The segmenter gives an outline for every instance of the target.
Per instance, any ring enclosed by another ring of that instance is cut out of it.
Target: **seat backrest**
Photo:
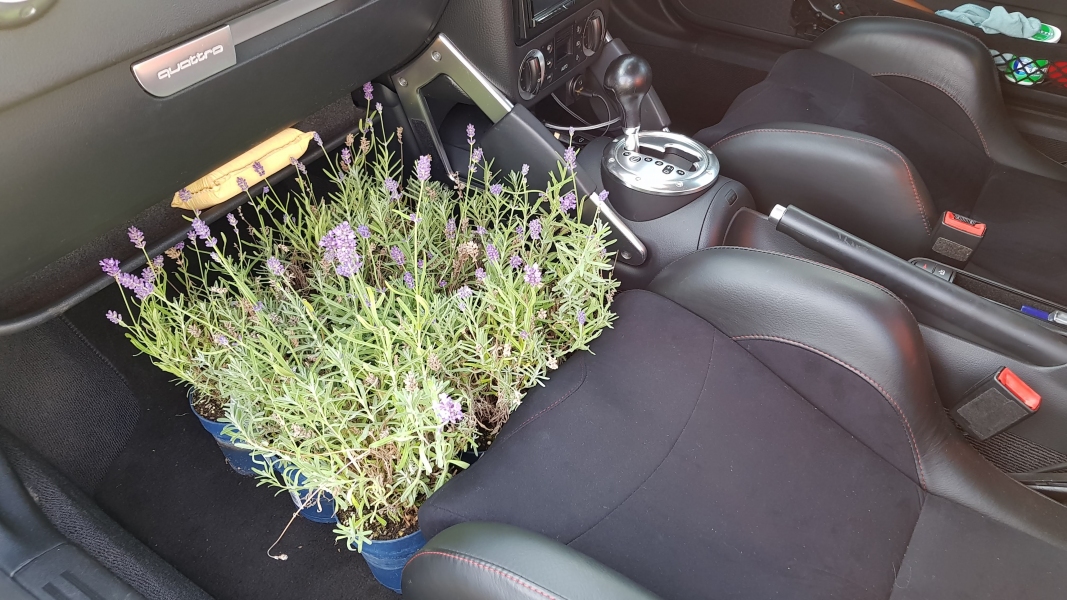
[[[888,80],[902,78],[930,86],[950,99],[964,114],[958,119],[947,119],[946,123],[970,123],[979,137],[984,151],[996,163],[1060,181],[1067,181],[1067,169],[1032,147],[1010,121],[1001,93],[999,75],[987,47],[977,38],[952,28],[925,21],[895,17],[859,17],[838,23],[819,38],[811,49],[849,63],[879,79]],[[920,94],[909,94],[906,87],[892,86],[920,106],[930,103]]]

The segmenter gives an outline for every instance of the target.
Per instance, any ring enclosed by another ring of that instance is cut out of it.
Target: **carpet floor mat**
[[[284,561],[269,557],[267,551],[285,527],[294,509],[289,497],[232,471],[189,407],[184,390],[142,356],[135,356],[135,350],[119,328],[104,320],[106,310],[124,306],[113,285],[68,312],[65,318],[121,373],[140,406],[140,415],[126,445],[110,464],[95,488],[94,498],[104,511],[146,545],[218,600],[275,599],[373,599],[397,597],[374,580],[361,557],[335,540],[331,525],[314,524],[298,517],[273,552],[289,557]]]

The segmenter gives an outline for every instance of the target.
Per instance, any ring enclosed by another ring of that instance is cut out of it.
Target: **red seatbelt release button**
[[[1041,396],[1028,385],[1012,371],[1009,368],[1005,367],[1000,370],[996,376],[997,381],[1003,385],[1015,398],[1019,400],[1032,411],[1037,411],[1041,403]]]
[[[962,232],[978,237],[983,237],[986,230],[986,224],[967,217],[961,216],[947,210],[944,214],[942,223],[947,226]]]
[[[954,419],[968,434],[979,440],[984,440],[1013,426],[1035,413],[1039,409],[1042,397],[1009,368],[1003,367],[994,374],[984,379],[966,394],[964,399],[950,411]]]

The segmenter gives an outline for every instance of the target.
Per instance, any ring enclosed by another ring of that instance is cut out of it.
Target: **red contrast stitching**
[[[931,233],[930,218],[927,214],[918,192],[914,177],[906,159],[891,146],[867,139],[823,132],[783,129],[754,129],[729,135],[712,145],[712,149],[731,139],[754,133],[790,133],[816,135],[866,143],[884,149],[898,158],[905,168],[917,207],[927,235]]]
[[[514,435],[520,431],[527,425],[555,407],[575,393],[584,383],[587,377],[587,365],[583,357],[582,362],[582,376],[575,386],[573,387],[557,400],[534,415],[530,417],[507,435],[497,440],[497,444],[501,443]]]
[[[497,574],[505,578],[546,598],[553,600],[559,600],[556,597],[536,587],[531,585],[515,576],[500,569],[495,568],[484,563],[460,556],[444,552],[434,551],[426,551],[418,553],[410,559],[409,563],[422,556],[431,555],[447,557],[464,562]]]
[[[863,379],[875,388],[891,405],[896,411],[900,417],[910,441],[916,466],[922,487],[927,491],[927,486],[916,440],[909,422],[903,410],[888,392],[870,377],[855,367],[833,356],[798,341],[774,336],[760,335],[744,335],[732,337],[733,341],[750,340],[764,340],[775,341],[789,344],[806,349],[832,361],[848,369]]]
[[[933,82],[912,74],[890,72],[872,73],[871,77],[892,76],[897,76],[912,79],[929,85],[940,91],[950,98],[960,107],[971,122],[976,132],[979,136],[985,153],[987,157],[991,157],[986,140],[976,120],[971,114],[964,104],[954,95],[941,86]]]

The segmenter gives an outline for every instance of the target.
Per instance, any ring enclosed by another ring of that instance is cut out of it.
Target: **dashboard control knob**
[[[583,52],[587,56],[591,56],[601,49],[604,43],[606,27],[604,15],[600,9],[595,9],[586,20],[583,29],[581,43]]]
[[[533,49],[527,54],[519,68],[518,79],[518,89],[523,100],[532,100],[538,93],[543,85],[546,71],[546,64],[544,54],[538,49]]]

